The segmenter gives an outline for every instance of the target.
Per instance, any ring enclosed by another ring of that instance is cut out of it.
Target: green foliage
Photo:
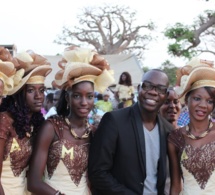
[[[145,66],[143,67],[142,68],[142,69],[144,73],[148,71],[149,69],[149,68]]]
[[[194,49],[190,49],[188,52],[188,50],[184,50],[181,48],[181,44],[177,43],[173,43],[175,44],[169,44],[168,47],[168,53],[171,55],[172,54],[176,56],[182,56],[189,59],[196,55],[197,53]]]
[[[172,63],[168,60],[167,60],[158,68],[164,71],[167,75],[169,79],[169,82],[170,86],[175,86],[176,80],[176,71],[178,68]]]
[[[212,10],[205,10],[203,14],[200,15],[194,20],[192,25],[185,25],[181,23],[176,23],[175,25],[167,27],[164,32],[164,34],[167,38],[171,40],[170,44],[168,46],[168,53],[173,56],[189,58],[193,57],[193,56],[204,52],[208,52],[214,54],[215,56],[214,47],[215,23],[215,13],[214,9]]]
[[[172,63],[168,60],[167,60],[163,63],[162,64],[160,67],[157,68],[163,70],[167,75],[169,79],[170,86],[175,86],[176,80],[176,71],[178,68]],[[145,66],[141,68],[144,70],[142,71],[146,72],[150,70],[150,68]]]
[[[193,49],[187,50],[184,49],[184,46],[189,46],[194,40],[194,34],[192,30],[189,29],[192,27],[186,26],[180,23],[176,23],[175,26],[171,27],[166,29],[165,33],[164,33],[167,38],[172,39],[175,41],[173,44],[169,44],[168,47],[168,53],[171,55],[178,56],[182,56],[186,58],[191,58],[195,53]]]
[[[170,39],[174,39],[178,42],[184,39],[191,40],[192,40],[194,36],[193,32],[188,29],[191,27],[187,26],[186,26],[180,23],[176,23],[175,26],[171,27],[172,28],[167,28],[164,34],[166,34],[164,35]]]

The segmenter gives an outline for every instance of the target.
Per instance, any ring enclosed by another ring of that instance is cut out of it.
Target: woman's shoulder
[[[53,115],[51,116],[46,120],[51,122],[54,123],[58,123],[64,121],[65,121],[63,116],[59,115]]]
[[[172,137],[179,136],[183,136],[183,128],[185,127],[179,127],[177,128],[172,130],[169,134],[169,136],[174,136]]]
[[[12,125],[13,120],[10,113],[6,111],[4,112],[0,112],[0,123],[6,123],[10,124],[11,123]]]
[[[169,133],[168,140],[168,141],[172,143],[178,147],[182,145],[183,144],[185,140],[184,139],[184,134],[183,136],[184,128],[186,127],[181,127],[177,128],[173,130]]]
[[[8,112],[0,112],[0,138],[8,139],[7,138],[7,137],[12,130],[13,129],[12,124],[13,124],[13,120],[11,116]]]
[[[4,112],[0,112],[0,117],[9,118],[11,118],[11,116],[9,112],[5,111]]]

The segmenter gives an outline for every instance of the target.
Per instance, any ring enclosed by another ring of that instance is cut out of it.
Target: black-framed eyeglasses
[[[155,91],[159,93],[160,94],[166,94],[167,92],[168,87],[167,87],[163,85],[155,85],[150,82],[146,81],[140,83],[140,87],[145,91],[149,91],[155,89]]]

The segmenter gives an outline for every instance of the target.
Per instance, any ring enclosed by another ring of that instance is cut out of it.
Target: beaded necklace
[[[211,120],[210,119],[208,127],[205,132],[204,132],[201,134],[197,136],[193,135],[190,130],[189,125],[189,123],[186,127],[186,133],[189,138],[196,140],[200,139],[204,137],[210,132],[212,127],[213,127],[213,124]]]
[[[65,120],[67,124],[70,128],[70,131],[74,138],[77,139],[84,139],[88,138],[91,131],[90,126],[87,120],[86,121],[85,125],[86,123],[86,128],[85,132],[81,137],[77,135],[77,134],[73,128],[72,129],[71,124],[68,118],[65,118]]]

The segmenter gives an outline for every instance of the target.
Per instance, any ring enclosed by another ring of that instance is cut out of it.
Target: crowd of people
[[[166,73],[158,69],[151,69],[143,74],[138,86],[133,86],[131,75],[125,71],[121,73],[118,83],[112,93],[109,87],[115,83],[111,67],[105,59],[94,50],[76,47],[67,47],[62,54],[62,58],[58,63],[60,70],[56,73],[52,83],[54,91],[47,93],[44,83],[46,76],[52,71],[52,66],[45,57],[30,50],[12,56],[6,48],[0,46],[0,195],[28,195],[32,194],[53,195],[191,195],[215,195],[215,155],[215,128],[214,124],[215,90],[215,69],[211,61],[194,58],[176,71],[177,81],[175,86],[169,86],[169,79]],[[137,91],[137,101],[133,101],[135,92]]]

